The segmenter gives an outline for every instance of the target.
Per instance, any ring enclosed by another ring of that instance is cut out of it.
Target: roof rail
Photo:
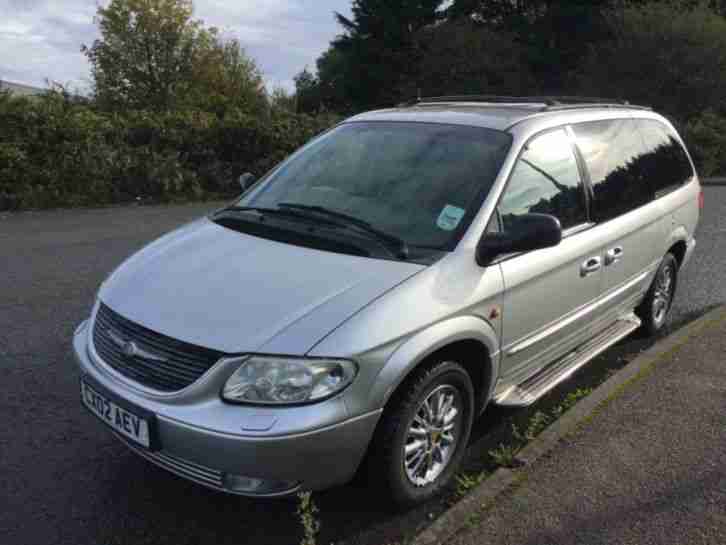
[[[652,107],[648,106],[632,104],[626,101],[613,103],[611,102],[593,102],[573,103],[567,104],[563,103],[545,107],[542,111],[557,111],[587,108],[615,108],[632,109],[652,111]]]
[[[596,107],[650,109],[650,107],[644,106],[632,105],[627,101],[619,99],[612,99],[596,97],[564,96],[559,95],[537,96],[513,96],[491,95],[452,95],[444,96],[419,98],[400,104],[400,107],[409,107],[424,104],[431,104],[451,102],[477,102],[493,104],[543,104],[541,111],[549,111]]]

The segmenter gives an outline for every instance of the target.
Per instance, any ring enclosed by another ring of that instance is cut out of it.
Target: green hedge
[[[239,193],[236,179],[247,170],[260,176],[311,138],[337,122],[339,118],[329,115],[310,116],[273,108],[260,118],[233,112],[222,120],[206,112],[190,111],[168,113],[128,112],[121,115],[99,112],[89,105],[71,101],[56,92],[37,99],[17,98],[0,92],[0,210],[114,204],[141,200],[158,202],[192,200],[218,196],[227,197]],[[702,176],[726,175],[726,116],[707,110],[680,128]]]
[[[686,124],[682,131],[682,135],[696,164],[701,177],[712,176],[726,176],[726,117],[709,110],[703,113]]]
[[[334,116],[306,116],[272,108],[261,119],[235,112],[221,119],[205,112],[189,111],[162,114],[143,112],[112,114],[97,111],[92,106],[72,101],[58,93],[51,93],[41,98],[29,99],[0,94],[0,210],[110,204],[140,200],[169,201],[233,195],[239,192],[235,181],[241,173],[248,171],[261,175],[305,142],[338,121]]]

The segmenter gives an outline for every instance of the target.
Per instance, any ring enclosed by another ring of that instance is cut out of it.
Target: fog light
[[[234,492],[253,495],[278,495],[294,491],[299,486],[300,482],[266,480],[231,474],[224,474],[224,487]]]

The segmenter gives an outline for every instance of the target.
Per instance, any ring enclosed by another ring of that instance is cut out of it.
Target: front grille
[[[173,473],[185,478],[206,486],[217,489],[223,489],[223,472],[203,466],[171,455],[162,451],[151,452],[143,449],[131,443],[120,435],[116,434],[119,439],[130,449],[155,464]]]
[[[110,367],[126,377],[147,387],[166,392],[178,391],[193,383],[226,354],[220,352],[190,344],[162,335],[124,318],[102,303],[96,315],[93,337],[94,346],[100,358]],[[119,344],[119,340],[134,343],[138,349],[166,360],[158,361],[138,355],[127,356]]]

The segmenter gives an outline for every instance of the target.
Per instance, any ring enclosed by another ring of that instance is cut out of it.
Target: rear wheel
[[[408,506],[425,501],[435,495],[450,481],[465,452],[473,419],[474,394],[471,380],[465,369],[458,363],[446,360],[434,363],[416,371],[399,389],[384,412],[372,446],[371,470],[383,477],[389,496],[397,506]]]
[[[668,253],[662,261],[650,288],[643,302],[637,309],[637,313],[643,322],[642,331],[649,335],[654,335],[664,327],[670,312],[675,294],[677,283],[678,262],[672,254]]]

